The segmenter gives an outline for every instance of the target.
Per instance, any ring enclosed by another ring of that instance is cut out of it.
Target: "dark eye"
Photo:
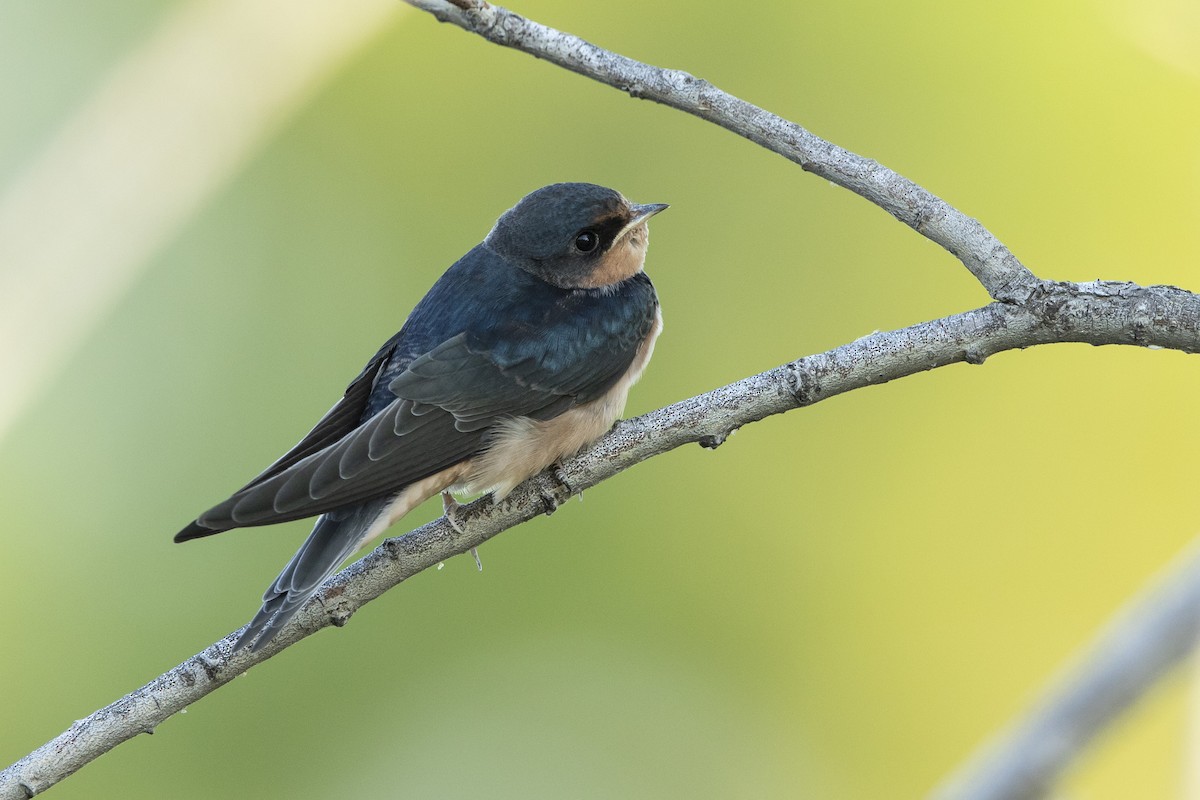
[[[574,242],[576,249],[583,253],[588,253],[595,249],[599,243],[599,237],[594,231],[588,230],[584,230],[577,235]]]

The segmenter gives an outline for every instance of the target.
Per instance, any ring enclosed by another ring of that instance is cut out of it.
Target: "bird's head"
[[[558,183],[533,191],[501,216],[484,241],[486,245],[514,265],[556,286],[569,289],[607,287],[630,278],[642,269],[649,237],[646,221],[655,214],[667,208],[666,204],[632,204],[615,190],[588,183]]]

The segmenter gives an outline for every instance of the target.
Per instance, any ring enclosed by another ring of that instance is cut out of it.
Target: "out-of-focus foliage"
[[[716,453],[687,447],[627,472],[553,515],[505,534],[482,549],[483,573],[467,557],[416,578],[359,613],[345,630],[322,632],[89,767],[54,791],[59,798],[354,797],[918,797],[1018,710],[1107,617],[1197,531],[1198,362],[1175,352],[1061,346],[1007,354],[852,394],[742,430]],[[632,415],[858,337],[982,305],[988,298],[954,259],[870,205],[735,136],[406,11],[338,69],[253,160],[162,248],[0,443],[0,557],[3,561],[0,760],[7,763],[244,622],[307,528],[303,522],[173,546],[172,533],[289,447],[330,404],[436,277],[526,191],[556,180],[595,181],[673,208],[654,220],[649,268],[665,305],[666,331],[628,410]],[[1200,47],[1190,5],[1168,2],[854,3],[524,2],[513,9],[638,59],[688,70],[909,176],[988,225],[1039,275],[1061,279],[1126,279],[1199,289]],[[124,0],[93,6],[46,0],[0,1],[0,182],[14,177],[123,55],[146,41],[176,3]],[[1174,797],[1184,777],[1185,681],[1152,695],[1093,750],[1068,782],[1087,798]],[[432,503],[403,524],[438,514]]]

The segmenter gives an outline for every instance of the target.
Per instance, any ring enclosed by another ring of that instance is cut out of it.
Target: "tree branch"
[[[1157,579],[1110,622],[1077,664],[1057,679],[1030,712],[981,751],[932,795],[933,800],[1006,800],[1041,797],[1049,791],[1060,773],[1082,750],[1096,733],[1132,705],[1144,691],[1193,651],[1200,628],[1200,542],[1199,538]]]
[[[1037,285],[1037,278],[983,225],[913,182],[873,160],[855,154],[817,136],[802,127],[732,95],[684,71],[658,68],[606,50],[582,39],[521,17],[502,7],[477,0],[406,0],[409,4],[429,12],[441,21],[455,24],[494,43],[522,51],[640,98],[651,100],[704,119],[741,136],[874,203],[911,228],[948,250],[966,266],[996,301],[1020,301]]]
[[[443,518],[385,543],[332,579],[319,594],[262,652],[231,654],[233,633],[139,689],[71,726],[66,732],[0,773],[0,799],[33,797],[117,745],[154,727],[256,664],[328,625],[343,625],[358,608],[414,574],[479,545],[503,531],[556,508],[569,497],[651,457],[691,442],[715,448],[737,427],[849,391],[958,362],[980,364],[995,352],[1050,343],[1128,344],[1200,352],[1200,296],[1169,286],[1144,287],[1120,282],[1058,283],[1038,280],[983,226],[903,177],[682,72],[659,69],[625,58],[478,0],[408,0],[413,4],[505,46],[515,47],[628,92],[683,110],[731,130],[866,198],[959,257],[998,303],[896,331],[873,334],[822,354],[810,356],[617,425],[607,436],[556,472],[534,476],[498,506],[485,497],[461,509],[462,533]],[[1135,677],[1124,697],[1133,697],[1157,671],[1125,646],[1086,662],[1055,722],[1073,729],[1076,750],[1103,722],[1086,711],[1110,682],[1089,676],[1117,673]],[[1153,601],[1133,611],[1127,625],[1161,642],[1192,640],[1195,620],[1186,614],[1161,616],[1163,602]],[[1010,787],[1043,786],[1062,768],[1074,750],[1066,747],[1022,777],[1023,765],[1006,769],[1009,790],[988,797],[1019,796]],[[1028,744],[1059,729],[1035,725],[1032,733],[1017,736]]]
[[[124,741],[146,732],[258,663],[328,625],[341,626],[361,607],[412,575],[480,545],[501,532],[554,509],[570,497],[638,463],[690,442],[716,448],[738,427],[850,391],[958,362],[979,364],[994,353],[1046,343],[1134,344],[1197,352],[1200,348],[1200,296],[1172,287],[1096,281],[1088,284],[1042,283],[1025,306],[1000,303],[891,332],[876,333],[821,354],[810,356],[619,424],[588,451],[564,464],[556,473],[545,472],[529,480],[498,506],[486,497],[461,508],[462,533],[442,518],[384,543],[331,580],[316,599],[261,652],[230,654],[234,633],[118,701],[73,724],[66,732],[0,773],[0,800],[32,797]]]

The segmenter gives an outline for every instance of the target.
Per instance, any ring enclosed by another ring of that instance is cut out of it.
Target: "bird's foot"
[[[442,491],[441,496],[445,517],[453,529],[460,534],[466,534],[458,519],[458,510],[461,506],[448,491]]]
[[[572,486],[566,476],[565,470],[561,461],[554,461],[549,468],[552,478],[567,491],[568,500],[571,495],[576,493]],[[583,492],[581,489],[577,495],[582,503],[583,498]]]
[[[443,505],[444,513],[448,522],[454,530],[460,534],[466,534],[457,517],[457,513],[460,505],[447,490],[441,493]],[[482,572],[482,563],[477,548],[473,547],[469,549],[475,561],[478,570]]]

